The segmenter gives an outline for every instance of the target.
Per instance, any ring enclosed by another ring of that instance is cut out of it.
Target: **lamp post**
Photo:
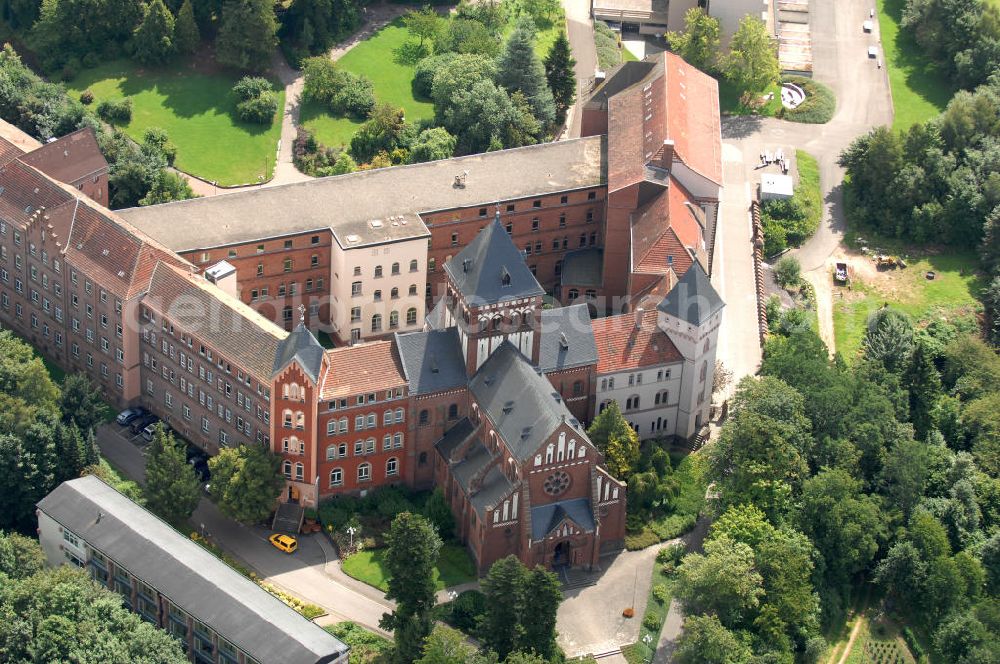
[[[355,534],[356,530],[353,526],[348,526],[347,531],[350,537],[350,541],[349,548],[353,550],[353,535]]]

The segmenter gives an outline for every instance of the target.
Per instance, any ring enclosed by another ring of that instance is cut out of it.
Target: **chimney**
[[[663,143],[663,149],[661,155],[661,160],[660,167],[667,170],[670,170],[674,159],[675,149],[673,139],[665,139]]]
[[[643,308],[640,307],[635,310],[634,325],[635,329],[637,330],[641,329],[642,325],[642,320],[644,312]]]

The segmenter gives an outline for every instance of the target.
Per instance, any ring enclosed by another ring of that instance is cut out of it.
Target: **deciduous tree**
[[[748,615],[758,607],[764,594],[763,579],[756,567],[752,547],[723,536],[706,541],[704,554],[694,553],[684,557],[678,576],[676,592],[688,615],[696,613],[713,613],[718,616],[722,624],[730,628],[741,625]]]
[[[66,376],[63,382],[59,404],[63,422],[75,424],[83,433],[91,432],[102,420],[107,407],[97,389],[84,373],[74,373]]]
[[[720,27],[718,19],[709,15],[702,7],[693,7],[688,9],[684,16],[685,28],[683,32],[671,32],[666,35],[671,50],[679,55],[687,62],[693,66],[705,72],[714,72],[718,65],[720,38]]]
[[[720,623],[719,619],[713,615],[694,615],[686,618],[674,657],[678,664],[749,664],[753,659],[753,653],[748,645]]]
[[[22,579],[42,571],[46,565],[46,559],[45,554],[37,540],[14,532],[5,533],[0,530],[0,580],[5,576],[9,579]]]
[[[411,33],[419,38],[419,46],[423,47],[425,40],[432,39],[443,26],[445,21],[431,6],[425,5],[422,9],[416,10],[409,10],[403,17],[403,22],[406,27]]]
[[[778,62],[776,45],[765,24],[758,18],[749,14],[740,19],[738,27],[730,42],[730,50],[724,61],[724,74],[741,89],[750,93],[761,93],[777,80],[780,72]]]
[[[617,401],[611,400],[594,420],[588,430],[588,435],[593,443],[605,456],[605,465],[613,476],[619,479],[626,479],[631,475],[640,456],[640,448],[637,434],[625,419],[621,412]]]
[[[279,472],[280,459],[269,450],[258,444],[221,449],[219,454],[208,461],[212,475],[211,494],[224,514],[246,524],[258,523],[267,517],[274,509],[279,495],[285,484]]]

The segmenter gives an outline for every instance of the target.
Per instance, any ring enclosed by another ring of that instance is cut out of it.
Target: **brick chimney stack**
[[[661,152],[661,156],[660,167],[667,170],[671,169],[674,158],[675,150],[674,141],[671,139],[665,139],[663,143],[663,148]]]
[[[644,314],[644,310],[642,307],[638,307],[635,311],[634,318],[634,326],[636,330],[640,330],[642,326],[642,319]]]

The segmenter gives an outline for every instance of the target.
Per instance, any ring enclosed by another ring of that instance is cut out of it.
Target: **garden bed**
[[[791,199],[761,201],[761,213],[765,244],[764,255],[770,257],[776,256],[789,247],[798,247],[816,231],[821,220],[823,209],[818,164],[816,159],[803,150],[796,150],[795,162],[798,173],[798,181]]]
[[[153,126],[163,129],[177,148],[175,165],[178,169],[222,186],[257,183],[259,177],[270,178],[273,173],[284,105],[284,90],[276,88],[278,111],[270,126],[241,122],[235,118],[236,96],[231,92],[238,76],[200,71],[189,60],[161,69],[146,69],[132,62],[120,60],[84,70],[66,86],[74,98],[87,89],[94,94],[93,107],[101,102],[130,98],[133,105],[132,120],[121,128],[133,139],[141,142],[145,131]]]

